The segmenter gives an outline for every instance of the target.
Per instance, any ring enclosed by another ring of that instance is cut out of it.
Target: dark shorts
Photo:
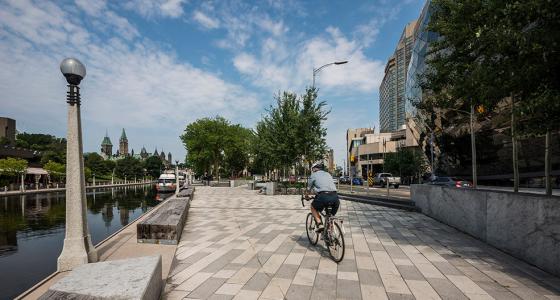
[[[316,195],[315,199],[311,204],[313,208],[320,212],[324,209],[329,206],[333,207],[332,211],[332,215],[336,214],[338,210],[340,202],[337,193],[320,193]]]

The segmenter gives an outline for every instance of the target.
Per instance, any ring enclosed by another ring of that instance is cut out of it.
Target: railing
[[[20,184],[14,184],[6,185],[0,188],[0,195],[5,194],[10,194],[18,192],[20,193],[31,192],[44,191],[65,189],[65,183],[36,184],[32,183],[28,183],[23,185],[23,190]],[[90,188],[93,187],[118,186],[141,184],[149,184],[155,182],[151,180],[116,180],[112,182],[110,181],[96,181],[94,186],[92,182],[86,182],[86,187]]]

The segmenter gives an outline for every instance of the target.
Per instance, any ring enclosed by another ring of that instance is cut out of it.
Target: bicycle
[[[345,251],[345,247],[343,225],[343,220],[332,215],[333,206],[327,206],[325,209],[325,213],[319,212],[323,220],[323,223],[325,227],[322,233],[322,241],[323,239],[332,259],[338,264],[344,257]],[[319,234],[315,231],[317,227],[317,223],[311,212],[307,215],[306,222],[306,230],[308,239],[312,245],[317,245],[319,238]],[[302,206],[305,207],[304,200],[309,201],[315,198],[313,197],[305,197],[302,193],[301,200]]]

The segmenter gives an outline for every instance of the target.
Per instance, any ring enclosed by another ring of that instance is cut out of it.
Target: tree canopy
[[[123,158],[116,161],[115,173],[118,177],[123,178],[127,177],[130,179],[133,177],[142,177],[144,174],[143,166],[140,160],[132,157],[128,156]]]
[[[433,11],[427,30],[437,33],[442,37],[431,45],[428,63],[428,69],[420,80],[421,86],[427,95],[418,106],[429,111],[439,108],[467,109],[471,105],[484,107],[485,112],[497,110],[506,97],[511,97],[520,102],[518,113],[524,124],[523,128],[527,134],[542,134],[549,130],[560,130],[560,80],[558,72],[560,65],[560,2],[544,0],[522,1],[471,1],[435,0],[431,3]]]
[[[147,175],[148,175],[154,178],[159,178],[159,177],[161,173],[164,168],[163,162],[159,156],[149,156],[144,162],[144,167],[146,171]]]
[[[4,159],[0,159],[0,175],[3,175],[9,177],[13,177],[18,176],[25,172],[27,168],[28,164],[26,160],[17,158],[13,158],[9,157]]]
[[[187,125],[183,135],[180,137],[188,153],[186,161],[188,165],[194,169],[196,173],[200,174],[213,172],[216,177],[220,172],[220,166],[222,165],[227,173],[236,173],[242,170],[246,167],[249,160],[249,145],[252,134],[251,130],[244,128],[240,125],[234,125],[224,118],[217,115],[215,118],[207,118],[199,119],[194,122]]]
[[[313,88],[308,88],[305,93],[298,98],[295,93],[285,92],[276,96],[276,105],[269,108],[268,113],[256,125],[256,139],[254,147],[257,162],[269,169],[278,168],[286,168],[298,163],[310,164],[315,161],[323,159],[327,149],[325,140],[326,132],[324,125],[329,112],[325,108],[326,103],[323,101],[317,102],[317,90]]]
[[[326,132],[324,125],[329,112],[324,101],[317,102],[317,90],[309,87],[304,94],[298,97],[295,93],[283,92],[275,96],[275,105],[271,105],[266,113],[256,125],[254,131],[231,123],[222,117],[204,118],[188,124],[181,138],[187,151],[187,164],[199,174],[213,170],[213,174],[218,174],[221,166],[223,173],[232,176],[238,176],[240,172],[247,168],[254,173],[263,173],[269,170],[288,168],[303,164],[310,164],[315,161],[323,159],[327,149],[325,140]]]

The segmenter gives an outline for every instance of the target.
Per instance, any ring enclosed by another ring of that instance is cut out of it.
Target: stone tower
[[[128,140],[124,129],[123,127],[122,132],[119,142],[119,152],[121,156],[128,156],[129,152],[128,151]]]
[[[160,154],[160,157],[163,162],[165,162],[166,161],[165,152],[162,150]]]
[[[146,159],[148,156],[148,154],[144,146],[143,146],[140,153],[140,157],[143,159]]]
[[[171,165],[172,163],[172,155],[169,151],[167,158],[168,156],[168,161]]]
[[[103,140],[101,144],[101,155],[106,159],[111,157],[112,155],[112,146],[113,146],[109,137],[108,136],[108,132],[106,132],[106,135]]]

